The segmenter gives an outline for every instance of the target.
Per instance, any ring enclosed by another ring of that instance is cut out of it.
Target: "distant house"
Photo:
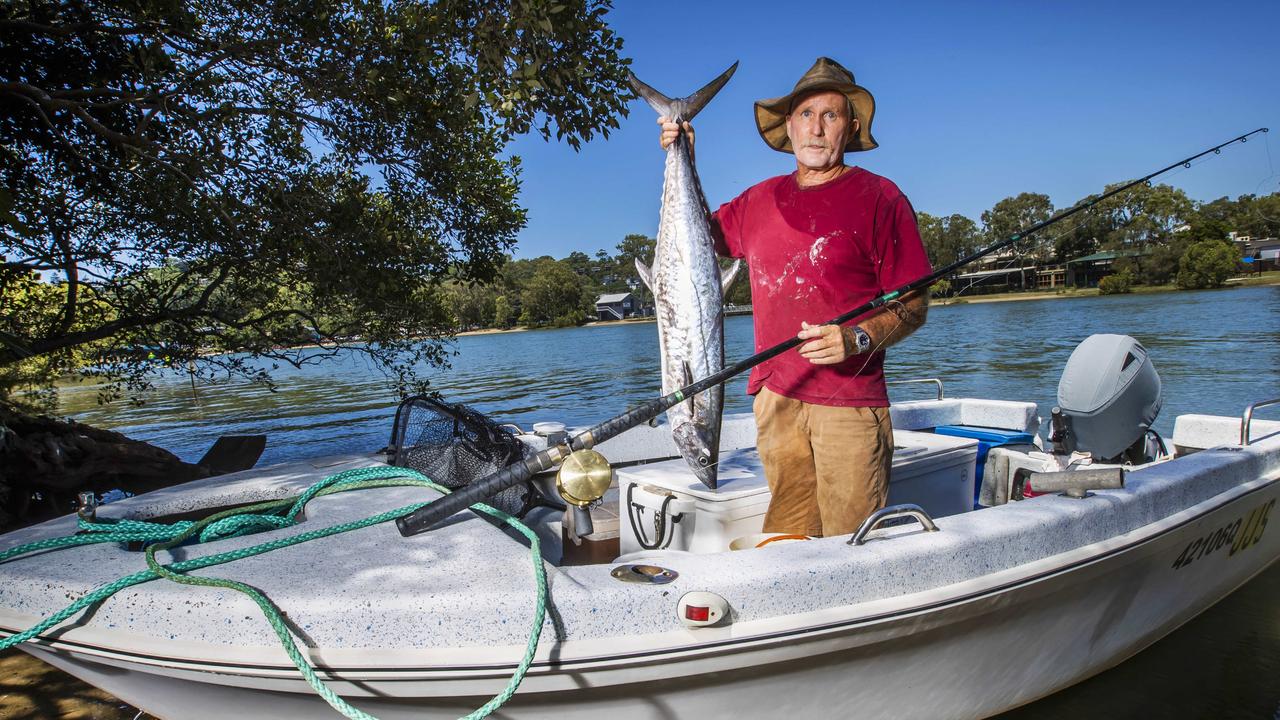
[[[1237,236],[1233,238],[1237,247],[1241,250],[1242,258],[1252,271],[1260,271],[1280,268],[1280,238],[1254,238],[1247,236]]]
[[[639,305],[632,293],[619,293],[615,294],[605,294],[598,297],[595,305],[597,317],[599,321],[614,320],[620,320],[635,315],[639,309]]]
[[[1096,287],[1101,279],[1113,273],[1115,260],[1122,257],[1140,257],[1150,253],[1145,250],[1127,250],[1098,252],[1071,260],[1066,263],[1066,284],[1077,287]]]

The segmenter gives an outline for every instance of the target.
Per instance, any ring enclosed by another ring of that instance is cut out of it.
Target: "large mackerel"
[[[686,139],[683,134],[667,150],[659,228],[652,269],[637,258],[636,265],[641,278],[654,294],[661,356],[662,391],[665,395],[721,370],[724,362],[723,321],[723,297],[741,265],[737,262],[723,272],[718,266],[709,225],[707,206]],[[711,489],[717,488],[717,469],[724,387],[718,385],[670,408],[666,413],[676,444],[698,479]],[[657,113],[679,122],[690,121],[722,87],[736,70],[737,63],[690,97],[672,100],[631,75],[631,84]]]

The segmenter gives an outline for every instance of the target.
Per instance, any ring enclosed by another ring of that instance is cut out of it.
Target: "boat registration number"
[[[1258,506],[1240,518],[1190,542],[1173,563],[1173,569],[1179,569],[1219,551],[1229,547],[1228,558],[1244,550],[1259,542],[1266,527],[1269,514],[1277,500],[1273,499],[1266,503]]]

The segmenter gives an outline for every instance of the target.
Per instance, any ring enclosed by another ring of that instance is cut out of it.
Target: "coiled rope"
[[[165,524],[126,520],[107,522],[79,521],[83,534],[32,542],[0,552],[0,562],[36,552],[102,542],[147,542],[144,555],[148,568],[97,588],[25,631],[0,639],[0,651],[32,639],[84,609],[101,602],[125,588],[161,578],[182,584],[224,588],[244,593],[259,606],[291,660],[308,684],[331,706],[351,720],[378,720],[343,700],[323,682],[298,647],[298,638],[284,621],[282,612],[262,593],[249,585],[228,579],[185,575],[189,572],[389,521],[427,505],[429,500],[388,511],[360,520],[315,530],[245,548],[164,565],[154,555],[194,539],[204,542],[294,525],[297,515],[313,497],[373,487],[424,486],[445,494],[450,490],[407,468],[373,467],[344,471],[321,480],[296,497],[260,503],[215,514],[201,520]],[[513,697],[534,657],[543,626],[546,608],[546,578],[537,534],[513,516],[479,502],[471,507],[514,528],[529,540],[537,594],[536,609],[524,656],[504,689],[465,718],[471,720],[487,717]]]

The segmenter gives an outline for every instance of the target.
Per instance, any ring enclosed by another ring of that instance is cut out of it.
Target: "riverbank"
[[[1003,302],[1027,300],[1041,300],[1095,297],[1099,295],[1097,288],[1063,288],[1052,292],[1038,291],[1021,291],[982,295],[964,295],[952,298],[936,298],[931,301],[931,305],[940,305]],[[1271,286],[1280,285],[1280,271],[1270,271],[1259,275],[1230,278],[1222,289],[1259,286]],[[1153,286],[1138,285],[1132,288],[1129,294],[1151,294],[1183,291],[1174,284]]]
[[[1071,299],[1094,297],[1099,295],[1097,288],[1063,288],[1053,291],[1022,291],[980,295],[965,295],[949,298],[935,298],[930,301],[932,305],[974,304],[1042,300]],[[1245,276],[1229,279],[1223,289],[1258,286],[1271,286],[1280,285],[1280,271],[1270,271],[1254,276]],[[579,327],[600,327],[655,322],[655,318],[651,316],[607,321],[595,321],[586,323]],[[1181,291],[1175,284],[1155,286],[1134,286],[1129,294],[1151,294]],[[508,329],[484,329],[459,332],[457,336],[467,336],[519,332],[524,332],[535,328],[522,326]]]
[[[464,331],[456,333],[456,337],[523,332],[538,329],[550,329],[548,328],[532,328],[525,326],[518,326],[513,328],[499,329],[493,328]],[[621,320],[603,321],[593,321],[577,327],[598,327],[639,323],[651,323],[656,321],[653,316],[647,317],[634,317]]]

